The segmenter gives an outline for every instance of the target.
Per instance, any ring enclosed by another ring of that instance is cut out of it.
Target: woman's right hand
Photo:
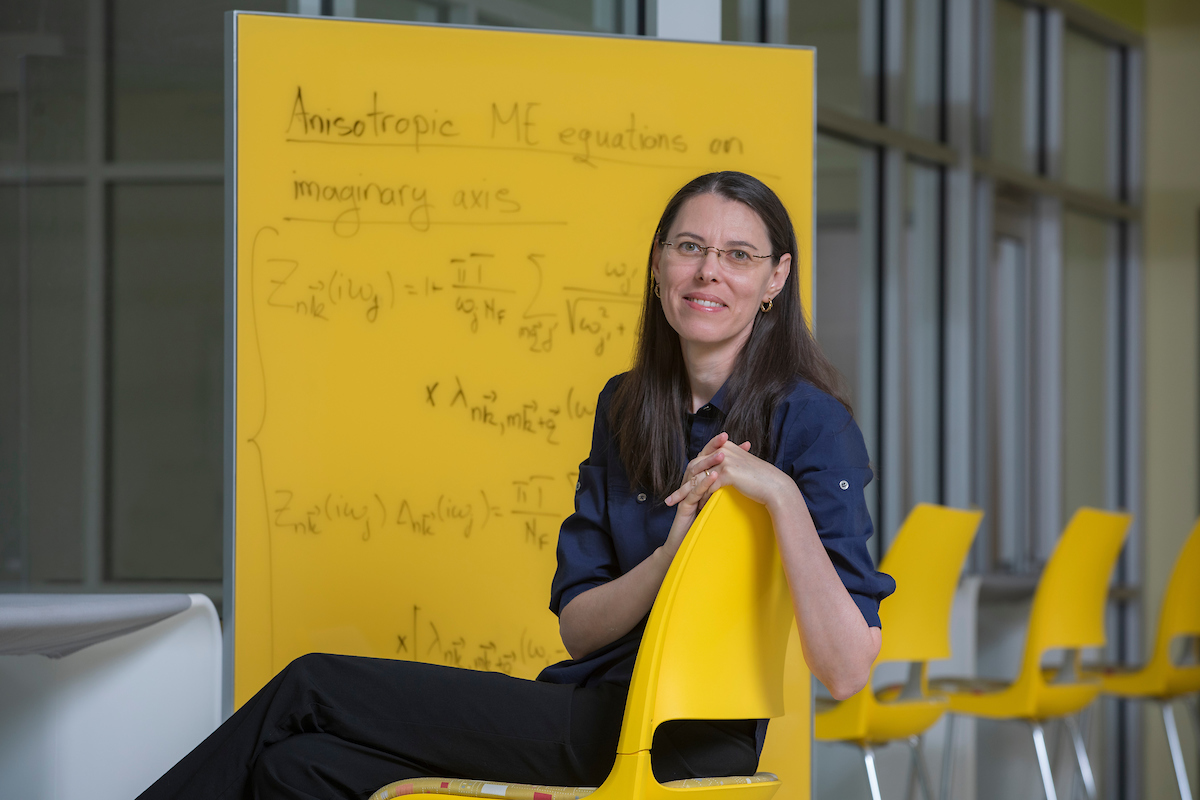
[[[665,543],[647,558],[619,577],[586,590],[570,601],[560,614],[560,634],[571,657],[578,659],[628,633],[650,611],[664,577],[688,530],[696,518],[705,497],[717,479],[718,471],[712,468],[724,461],[726,455],[722,450],[729,438],[722,432],[710,441],[695,459],[689,462],[679,489],[665,499],[668,506],[677,506],[676,515]],[[748,450],[748,442],[740,447]]]
[[[703,500],[716,479],[717,475],[714,468],[724,460],[722,449],[729,438],[727,433],[721,432],[708,442],[695,459],[689,462],[679,488],[665,499],[666,506],[676,506],[677,510],[666,543],[662,546],[668,558],[672,560],[703,504]],[[749,449],[749,441],[740,446],[744,449]]]

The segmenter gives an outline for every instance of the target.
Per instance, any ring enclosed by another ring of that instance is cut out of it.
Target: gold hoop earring
[[[661,299],[660,287],[657,281],[652,278],[652,290],[655,296],[656,297]]]
[[[760,304],[760,308],[761,312],[766,313],[772,309],[773,305],[773,299],[768,299]]]

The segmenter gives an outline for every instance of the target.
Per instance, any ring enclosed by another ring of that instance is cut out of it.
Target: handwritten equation
[[[413,604],[410,618],[395,635],[395,655],[408,660],[436,663],[511,674],[517,665],[540,667],[545,666],[568,657],[565,650],[557,641],[552,645],[541,643],[524,628],[515,642],[485,636],[473,641],[460,634],[453,634],[428,616],[420,605]]]
[[[517,529],[515,537],[511,537],[513,525],[505,526],[512,540],[539,552],[554,544],[558,526],[568,513],[563,510],[577,474],[570,470],[562,476],[565,486],[552,475],[532,475],[515,478],[499,493],[490,494],[484,489],[461,492],[448,491],[422,496],[396,492],[350,492],[331,491],[311,493],[300,498],[292,488],[273,489],[270,508],[271,522],[275,530],[302,535],[349,535],[365,542],[392,532],[428,537],[450,535],[468,539],[490,527],[496,520],[510,518]]]
[[[456,375],[451,378],[427,382],[422,390],[423,401],[426,406],[455,414],[460,420],[493,430],[497,435],[524,434],[544,439],[549,444],[556,445],[561,442],[556,435],[561,425],[578,422],[589,423],[595,412],[594,400],[585,401],[573,386],[567,387],[561,396],[540,399],[527,395],[508,396],[495,389],[478,387]]]
[[[550,286],[551,258],[539,252],[509,255],[480,252],[468,252],[449,256],[440,264],[427,269],[416,265],[376,266],[358,264],[321,265],[296,258],[271,257],[263,260],[264,303],[268,311],[292,315],[320,325],[355,320],[372,325],[407,319],[406,311],[424,303],[443,314],[446,325],[457,325],[471,334],[508,333],[520,349],[543,354],[552,353],[564,335],[579,341],[598,357],[615,341],[626,347],[634,334],[644,270],[630,268],[624,263],[602,263],[587,273],[596,277],[592,286],[576,279],[575,285]]]

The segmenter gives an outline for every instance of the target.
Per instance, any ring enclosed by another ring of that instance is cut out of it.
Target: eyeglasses
[[[750,269],[756,265],[759,260],[773,258],[773,254],[761,255],[754,255],[742,249],[724,249],[713,246],[704,246],[689,240],[677,242],[661,241],[667,256],[673,262],[699,265],[707,256],[710,250],[716,252],[720,263],[727,268],[738,270]]]

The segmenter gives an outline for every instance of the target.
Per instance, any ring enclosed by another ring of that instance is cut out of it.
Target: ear
[[[659,274],[659,268],[661,249],[660,245],[652,248],[651,261],[651,275],[655,282],[660,283]]]
[[[763,299],[764,302],[771,300],[780,292],[790,273],[791,267],[792,257],[790,253],[785,253],[780,258],[779,262],[775,267],[768,285],[766,294]]]

